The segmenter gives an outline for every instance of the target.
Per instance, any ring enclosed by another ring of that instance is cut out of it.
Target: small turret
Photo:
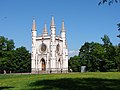
[[[62,23],[61,36],[62,38],[66,38],[66,35],[64,22],[62,19]]]
[[[56,45],[55,47],[56,43],[56,30],[54,21],[54,17],[52,17],[50,29],[51,31],[51,40],[50,45],[51,43],[50,47],[51,51],[50,49],[51,53],[51,61],[52,65],[51,65],[53,69],[54,67],[55,69],[56,65],[52,63],[56,63],[56,55],[55,57],[56,53],[55,55],[56,49]]]
[[[51,27],[51,28],[54,27],[55,27],[54,18],[52,15]]]
[[[32,30],[32,31],[36,31],[36,23],[34,17],[33,19]]]
[[[51,36],[52,40],[51,40],[53,43],[54,45],[56,34],[56,30],[54,21],[54,17],[52,15],[51,26],[50,25],[51,32]]]
[[[36,23],[34,18],[33,17],[32,30],[32,47],[31,60],[31,69],[32,73],[35,72],[35,67],[36,67],[35,63],[35,59],[36,49],[35,44],[36,46],[36,34],[37,36]]]
[[[32,37],[36,37],[37,30],[36,29],[36,23],[34,18],[33,17],[32,29]]]
[[[41,35],[46,36],[48,35],[46,24],[44,26],[43,34]]]
[[[62,20],[62,28],[61,32],[65,32],[64,20]]]

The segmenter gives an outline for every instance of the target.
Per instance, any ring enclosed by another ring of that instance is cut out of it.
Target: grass
[[[77,73],[59,74],[47,74],[25,75],[16,74],[0,75],[0,90],[120,90],[120,72],[107,72],[103,73],[99,72],[89,72],[87,73]]]

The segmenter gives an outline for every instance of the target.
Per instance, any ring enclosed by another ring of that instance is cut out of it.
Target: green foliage
[[[12,40],[7,40],[9,39],[2,36],[0,36],[0,50],[5,51],[9,51],[14,49],[15,48],[14,43],[14,41]]]
[[[93,42],[89,43],[90,42],[85,42],[84,45],[83,44],[79,50],[79,55],[77,56],[71,57],[69,61],[69,67],[74,71],[80,71],[80,67],[82,66],[86,66],[88,68],[85,70],[95,72],[95,71],[99,71],[103,72],[108,71],[120,71],[120,46],[113,46],[111,42],[110,43],[110,39],[107,35],[103,35],[105,36],[101,38],[104,44],[97,43]],[[76,57],[80,57],[78,58],[76,60]]]
[[[105,55],[104,53],[104,58],[107,68],[108,72],[110,69],[115,69],[116,67],[115,63],[115,59],[116,53],[115,48],[110,41],[109,37],[106,35],[105,34],[103,38],[101,38],[104,43],[104,46],[103,44]]]
[[[116,47],[116,53],[115,60],[115,64],[119,72],[120,70],[120,46],[116,46],[115,49]]]
[[[90,72],[88,73],[77,73],[59,74],[42,74],[30,75],[12,74],[4,75],[0,75],[0,90],[32,90],[119,90],[120,86],[120,73],[118,72],[109,72],[105,73],[95,72]]]
[[[71,57],[68,62],[69,70],[72,69],[73,72],[77,72],[80,71],[80,57],[78,56],[73,56],[75,57]]]
[[[81,62],[81,64],[87,66],[87,70],[90,71],[96,71],[100,68],[99,65],[99,61],[103,59],[104,55],[103,57],[104,51],[103,46],[101,44],[92,42],[90,43],[86,42],[80,49],[79,52],[80,50],[79,55],[81,59],[82,64]]]
[[[5,36],[0,36],[0,73],[3,73],[4,69],[7,73],[10,73],[10,71],[15,72],[30,72],[30,68],[31,64],[29,63],[31,63],[30,56],[31,58],[29,51],[27,51],[25,47],[21,47],[16,49],[17,50],[14,50],[15,46],[14,45],[14,41],[12,40],[8,40],[8,38],[3,37]]]
[[[15,47],[14,45],[14,41],[12,40],[7,40],[9,39],[2,36],[0,36],[0,72],[4,71],[2,70],[6,70],[10,71],[12,66],[12,57],[13,57],[12,53]]]
[[[26,50],[26,48],[22,46],[23,47],[17,48],[14,52],[14,57],[13,61],[14,65],[14,70],[12,71],[17,72],[30,72],[31,66],[30,68],[31,64],[31,60],[29,51]]]
[[[120,23],[116,25],[118,26],[119,35],[116,36],[119,38],[120,38]]]
[[[103,36],[105,37],[101,37],[102,40],[105,46],[110,45],[112,45],[111,41],[110,43],[110,38],[106,35]]]
[[[97,4],[100,5],[106,3],[108,3],[108,5],[112,5],[111,4],[120,2],[120,0],[99,0],[101,1]]]

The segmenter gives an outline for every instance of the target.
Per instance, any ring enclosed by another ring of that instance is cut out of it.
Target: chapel
[[[52,18],[50,26],[50,34],[48,34],[47,27],[45,23],[44,28],[41,35],[37,35],[37,32],[35,19],[33,19],[32,28],[32,44],[31,61],[31,73],[67,73],[68,71],[68,51],[66,39],[66,32],[64,22],[63,20],[62,23],[61,28],[60,35],[56,35],[56,27],[53,15]]]

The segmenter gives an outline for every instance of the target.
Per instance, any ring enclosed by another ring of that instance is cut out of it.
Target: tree
[[[73,56],[75,57],[71,57],[68,62],[69,70],[72,69],[73,72],[79,72],[80,70],[80,66],[81,68],[80,63],[80,57],[78,56]]]
[[[28,50],[24,47],[23,46],[18,48],[14,51],[14,57],[13,61],[14,65],[13,64],[14,70],[13,68],[14,72],[30,72],[31,68],[31,55]]]
[[[103,61],[107,64],[106,65],[108,71],[111,69],[117,68],[115,66],[115,56],[116,54],[115,49],[111,42],[109,37],[107,35],[103,35],[105,36],[101,38],[104,44],[103,45],[105,54],[104,55],[104,60],[106,61]]]
[[[87,66],[88,64],[89,59],[90,55],[90,49],[91,51],[90,47],[90,43],[86,42],[85,43],[79,50],[79,55],[81,59],[80,62],[81,60],[81,65],[83,66]]]
[[[5,36],[0,36],[0,73],[3,73],[4,70],[8,72],[9,73],[10,71],[15,72],[30,72],[31,68],[31,55],[28,50],[27,51],[25,47],[16,48],[18,49],[14,50],[15,46],[14,45],[14,41],[12,40],[8,40],[10,39],[3,37]]]
[[[92,42],[90,43],[86,42],[80,49],[79,51],[79,55],[81,60],[79,61],[81,61],[81,65],[83,65],[87,66],[87,70],[90,71],[95,71],[99,70],[99,61],[103,59],[103,56],[104,50],[101,44]]]
[[[116,47],[116,53],[115,60],[115,64],[119,72],[120,72],[120,46],[116,46],[115,49]]]
[[[110,71],[112,69],[116,69],[115,59],[116,53],[115,48],[110,41],[109,37],[107,35],[103,35],[105,36],[101,38],[104,43],[105,44],[101,44],[93,42],[89,43],[87,42],[80,48],[79,53],[81,65],[85,65],[87,67],[87,71],[103,71],[101,72],[106,71]],[[116,59],[118,59],[117,56]]]
[[[119,72],[120,70],[120,44],[119,42],[117,47],[116,45],[116,58],[115,56],[116,65]],[[118,25],[117,23],[119,34],[120,32],[120,22]],[[120,34],[116,36],[119,38],[120,40]]]
[[[103,36],[105,37],[101,37],[102,40],[105,46],[113,44],[110,42],[110,38],[106,35]]]
[[[94,60],[93,64],[95,64],[93,68],[96,68],[96,71],[106,71],[105,63],[102,62],[106,61],[104,59],[104,53],[105,55],[104,49],[102,44],[98,43],[94,43],[92,47],[91,54],[93,58],[93,62]]]
[[[119,55],[120,52],[119,51],[120,43],[118,43],[118,48],[116,50],[116,56],[113,58],[115,58],[115,62],[118,64],[116,65],[118,69],[119,72],[120,70],[120,57],[119,59],[120,53]],[[116,3],[120,2],[120,0],[102,0],[97,4],[100,5],[105,3],[109,3],[107,4],[110,5],[114,3],[115,2]],[[119,34],[118,33],[117,37],[120,38],[120,22],[118,25],[117,23]]]
[[[110,5],[114,3],[114,2],[117,3],[119,2],[120,4],[120,0],[99,0],[101,1],[97,4],[100,5],[105,3],[109,3],[107,4]],[[119,33],[120,31],[120,23],[117,24],[118,28]],[[120,34],[119,34],[116,36],[120,38]],[[119,42],[119,44],[120,44],[120,43]]]
[[[97,4],[100,5],[106,3],[108,3],[108,5],[112,5],[111,4],[120,2],[120,0],[99,0],[101,1]]]
[[[0,36],[0,72],[3,72],[3,70],[10,71],[11,70],[12,62],[11,64],[12,60],[12,56],[13,57],[12,53],[15,47],[14,45],[14,41],[12,40],[8,40],[8,38],[3,37],[5,36]]]
[[[116,70],[120,71],[120,46],[113,46],[111,42],[109,37],[106,35],[103,36],[105,37],[101,37],[101,38],[103,42],[103,44],[98,43],[94,42],[88,43],[90,42],[85,42],[84,45],[83,44],[79,50],[79,55],[77,56],[71,57],[69,61],[69,68],[73,69],[73,71],[80,71],[80,67],[82,66],[86,66],[86,70],[89,71],[93,71],[91,72],[98,71],[103,71],[101,72],[110,71],[118,71]]]
[[[119,34],[120,32],[120,22],[118,25],[117,23]],[[120,34],[116,36],[118,37],[119,38],[120,38]]]
[[[14,41],[12,40],[8,40],[8,38],[3,37],[5,36],[0,36],[0,50],[5,51],[7,51],[14,50],[15,46],[14,45]]]

